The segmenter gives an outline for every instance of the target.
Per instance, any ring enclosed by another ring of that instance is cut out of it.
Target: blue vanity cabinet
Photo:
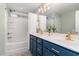
[[[30,35],[30,50],[33,56],[36,56],[36,37],[32,35]]]
[[[52,52],[54,52],[58,57],[58,55],[61,56],[78,56],[78,53],[75,52],[71,50],[58,45],[47,41],[45,40],[43,40],[43,46],[44,46]]]
[[[37,37],[33,35],[30,35],[30,50],[33,56],[79,56],[79,53],[76,52],[65,47],[63,47],[55,43],[47,41],[47,40]]]

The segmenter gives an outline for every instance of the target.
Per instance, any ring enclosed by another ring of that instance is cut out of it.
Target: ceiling
[[[48,3],[48,5],[50,9],[46,12],[45,11],[44,15],[49,15],[53,13],[59,13],[60,14],[65,12],[70,11],[78,10],[79,8],[79,3]],[[31,12],[36,12],[38,7],[42,4],[40,3],[8,3],[7,6],[8,8],[22,12],[26,12],[24,13]]]
[[[35,11],[38,7],[39,5],[40,7],[41,3],[7,3],[7,7],[13,10],[14,10],[27,13],[28,12],[34,12],[34,9]]]

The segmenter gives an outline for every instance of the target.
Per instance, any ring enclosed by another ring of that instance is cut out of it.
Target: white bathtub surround
[[[7,27],[7,32],[8,36],[7,34],[6,46],[5,51],[6,49],[5,54],[6,55],[15,55],[20,53],[23,52],[23,53],[28,51],[28,45],[27,32],[28,29],[27,28],[28,23],[27,22],[27,14],[22,13],[18,12],[9,12],[8,10],[9,15],[8,16],[7,22],[8,26],[7,24],[8,29]],[[19,16],[18,17],[18,15],[19,15]]]
[[[31,34],[34,35],[48,41],[59,45],[67,48],[74,51],[79,52],[79,42],[78,44],[79,40],[79,36],[77,35],[73,35],[72,41],[68,40],[66,40],[66,36],[65,38],[66,34],[56,33],[51,34],[50,36],[47,34]]]
[[[31,52],[29,51],[25,51],[27,52],[22,52],[14,54],[17,56],[32,56]]]

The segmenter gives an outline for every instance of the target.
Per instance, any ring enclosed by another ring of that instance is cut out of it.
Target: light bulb
[[[49,7],[47,7],[47,10],[49,10]]]
[[[38,9],[38,13],[39,12],[42,10]]]
[[[40,11],[43,13],[44,13],[44,10]]]
[[[40,11],[41,10],[44,8],[40,7]]]
[[[45,13],[47,10],[48,9],[44,9]]]
[[[42,7],[46,8],[48,6],[46,4]]]

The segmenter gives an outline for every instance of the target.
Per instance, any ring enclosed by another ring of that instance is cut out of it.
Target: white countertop
[[[33,35],[41,38],[48,41],[52,42],[61,46],[69,49],[79,53],[79,36],[77,35],[73,35],[72,40],[73,41],[67,40],[66,41],[66,36],[65,38],[66,34],[54,33],[49,36],[48,34],[31,34]]]

